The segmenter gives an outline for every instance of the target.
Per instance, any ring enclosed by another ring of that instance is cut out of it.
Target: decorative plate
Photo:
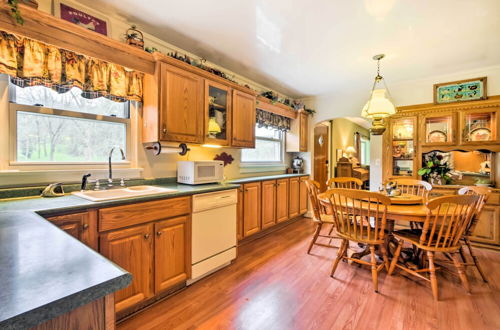
[[[433,130],[435,131],[431,131],[428,135],[427,141],[431,143],[447,142],[447,135],[445,132],[438,130]]]
[[[473,129],[469,134],[469,140],[472,141],[489,141],[491,138],[491,130],[488,128],[475,128],[477,129]]]

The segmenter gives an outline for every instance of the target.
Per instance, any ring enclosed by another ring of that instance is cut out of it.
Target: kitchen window
[[[65,93],[59,93],[49,88],[42,86],[36,86],[21,88],[11,83],[9,87],[10,100],[11,164],[19,164],[40,163],[55,164],[102,163],[107,161],[110,149],[115,146],[121,147],[128,156],[130,149],[130,129],[129,102],[115,102],[102,97],[91,99],[83,98],[81,90],[75,87]],[[115,161],[121,160],[119,153],[114,153]]]
[[[279,165],[283,163],[284,153],[284,132],[272,128],[260,127],[256,126],[255,132],[256,138],[254,149],[242,149],[241,154],[241,163],[260,165]]]
[[[364,137],[361,137],[360,146],[361,148],[360,153],[361,153],[360,157],[360,161],[361,165],[365,166],[369,166],[370,164],[370,140]]]

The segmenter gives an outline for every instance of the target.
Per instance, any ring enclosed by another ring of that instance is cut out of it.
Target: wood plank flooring
[[[310,219],[302,219],[280,230],[240,247],[238,258],[232,265],[196,283],[174,296],[120,323],[117,328],[121,330],[130,329],[500,329],[500,253],[483,249],[475,249],[484,267],[490,283],[484,285],[475,269],[468,269],[467,273],[472,285],[472,295],[468,295],[461,287],[457,278],[443,272],[438,275],[441,301],[435,303],[428,283],[403,276],[399,273],[389,277],[384,270],[379,275],[379,294],[373,292],[370,269],[342,262],[338,267],[335,279],[329,277],[330,268],[337,249],[318,246],[313,247],[312,256],[305,253],[314,228]]]

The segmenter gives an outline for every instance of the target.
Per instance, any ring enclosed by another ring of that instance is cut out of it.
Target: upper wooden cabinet
[[[235,147],[255,148],[255,135],[256,113],[256,100],[255,96],[233,89],[232,125],[232,141],[231,145]]]
[[[456,132],[457,130],[457,117],[455,112],[443,112],[442,113],[422,114],[420,120],[419,138],[422,146],[444,146],[457,144]]]
[[[144,85],[143,128],[143,142],[149,142],[166,141],[190,143],[203,143],[203,136],[204,114],[203,107],[204,83],[202,78],[195,74],[168,64],[162,62],[158,62],[154,76],[146,75]]]
[[[409,116],[411,117],[392,118],[389,127],[389,138],[388,145],[391,155],[390,162],[386,165],[390,167],[389,172],[389,177],[412,177],[416,178],[418,166],[416,154],[417,138],[417,116]]]
[[[91,210],[91,211],[48,217],[47,220],[54,224],[72,236],[81,241],[88,246],[96,250],[98,249],[97,232],[97,210]]]
[[[308,148],[308,114],[304,111],[299,111],[297,118],[291,121],[291,127],[286,136],[286,152],[307,152]]]
[[[459,128],[461,144],[468,145],[472,145],[495,144],[499,143],[498,131],[499,131],[498,109],[481,109],[477,110],[468,110],[459,113]]]
[[[215,144],[225,146],[229,146],[231,142],[232,106],[231,98],[232,98],[231,88],[222,84],[207,80],[205,80],[205,98],[204,105],[205,116],[204,131],[204,143],[209,144]]]

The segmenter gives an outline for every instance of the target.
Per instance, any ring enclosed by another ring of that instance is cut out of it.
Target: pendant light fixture
[[[395,105],[394,106],[384,79],[380,74],[380,60],[386,56],[383,54],[373,56],[373,59],[377,61],[377,74],[374,81],[371,93],[370,98],[363,108],[361,116],[365,118],[372,119],[372,126],[369,131],[374,135],[381,135],[386,130],[384,119],[396,113]]]

